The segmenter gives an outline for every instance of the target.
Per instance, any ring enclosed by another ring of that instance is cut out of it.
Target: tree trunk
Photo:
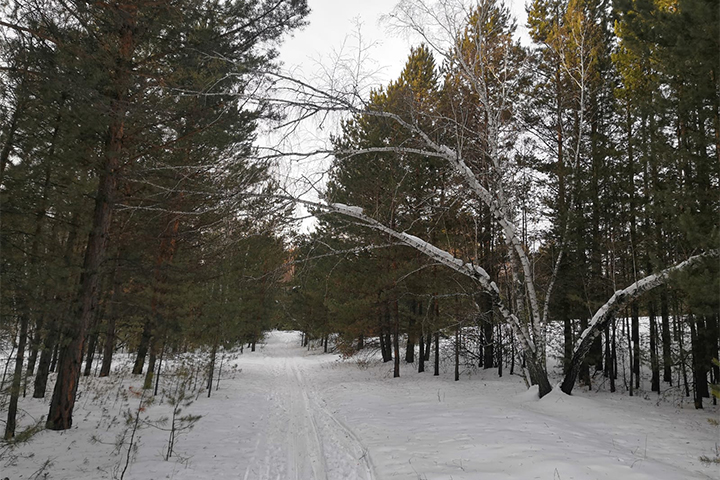
[[[399,306],[396,298],[393,302],[393,312],[395,320],[393,330],[393,342],[394,364],[393,377],[396,378],[400,376],[400,362],[399,339],[399,327],[400,329],[399,321],[400,323],[399,314]]]
[[[695,319],[692,313],[689,317],[689,322],[691,334],[692,364],[692,372],[694,388],[694,404],[696,409],[703,409],[703,401],[702,388],[701,384],[706,383],[706,376],[700,361],[702,357],[702,350],[695,323]]]
[[[684,345],[684,337],[685,333],[684,328],[684,324],[678,321],[678,317],[677,313],[673,313],[674,321],[676,325],[678,345],[679,347],[679,357],[684,388],[686,397],[690,397],[690,392],[687,371],[687,357]]]
[[[55,327],[49,330],[48,331],[43,342],[43,346],[40,355],[40,359],[38,365],[38,369],[34,383],[33,398],[44,398],[46,391],[47,381],[50,370],[51,362],[53,354],[59,333],[59,328]]]
[[[11,441],[15,434],[17,409],[21,388],[23,364],[27,339],[28,327],[29,320],[26,315],[22,314],[19,320],[20,326],[20,330],[16,355],[14,372],[11,385],[7,419],[4,437],[5,441]]]
[[[439,376],[439,332],[435,331],[435,342],[434,369],[434,376]]]
[[[459,372],[460,348],[460,328],[459,324],[456,324],[455,339],[454,357],[455,363],[454,368],[455,366],[454,379],[455,381],[459,381],[460,376]]]
[[[414,363],[415,334],[414,329],[415,317],[416,303],[414,302],[412,311],[410,317],[408,321],[407,340],[406,346],[405,359],[406,363]]]
[[[661,332],[663,348],[663,380],[671,385],[672,385],[672,362],[671,342],[670,323],[668,301],[668,295],[667,288],[663,288],[660,293],[662,328]]]
[[[498,325],[496,338],[497,340],[497,355],[498,377],[502,378],[503,374],[503,344],[502,329],[501,325]],[[534,381],[537,382],[541,382],[542,380],[536,377]]]
[[[563,358],[563,373],[567,374],[569,371],[573,353],[573,344],[574,346],[573,331],[572,320],[567,316],[566,312],[563,312],[564,317],[563,322],[564,353]]]
[[[603,349],[602,334],[596,338],[592,348],[588,356],[592,358],[590,359],[594,367],[595,372],[599,372],[603,371]]]
[[[167,340],[163,339],[162,345],[158,362],[158,366],[157,371],[155,375],[155,384],[153,396],[157,396],[159,385],[161,371],[164,354],[165,351],[166,341]]]
[[[634,302],[631,307],[632,323],[632,369],[634,376],[636,389],[640,389],[640,345],[639,322],[639,307],[637,302]]]
[[[706,317],[707,335],[707,343],[708,355],[706,356],[712,363],[712,359],[716,359],[720,358],[719,351],[719,347],[718,343],[720,334],[720,326],[718,323],[718,315],[717,314]],[[720,384],[720,366],[713,363],[711,369],[713,384]],[[712,395],[713,405],[717,405],[717,398]]]
[[[423,333],[420,333],[418,345],[419,346],[418,363],[418,373],[423,373],[425,370],[425,364],[424,337]]]
[[[139,375],[143,373],[144,365],[149,349],[152,336],[152,329],[151,320],[147,319],[143,325],[143,329],[134,364],[132,374]]]
[[[97,341],[98,335],[97,331],[93,331],[88,337],[85,365],[83,376],[90,376],[92,372],[92,366],[94,358],[95,351],[97,346]]]
[[[697,352],[698,356],[698,390],[700,395],[704,398],[710,398],[710,393],[708,379],[709,368],[711,364],[711,360],[708,349],[709,338],[708,333],[708,317],[703,316],[695,319],[696,323],[698,344],[698,348]]]
[[[109,376],[112,364],[112,360],[115,346],[115,332],[116,320],[115,313],[111,312],[107,319],[104,343],[103,348],[103,358],[101,367],[99,377],[104,377]]]
[[[655,313],[655,307],[654,300],[651,299],[648,305],[649,325],[649,335],[651,366],[651,390],[660,393],[660,380],[658,356],[657,341],[657,325]]]
[[[119,251],[116,256],[111,285],[112,290],[110,300],[109,312],[106,319],[104,344],[103,347],[103,359],[99,375],[99,377],[104,377],[109,376],[112,364],[112,359],[116,343],[115,333],[117,314],[117,303],[118,297],[121,287],[118,274],[120,255]]]
[[[384,363],[388,362],[391,358],[391,355],[389,353],[390,348],[386,340],[386,336],[384,330],[385,329],[381,329],[379,337],[379,341],[380,345],[382,358]]]
[[[92,229],[88,239],[84,260],[78,313],[72,321],[66,322],[64,345],[60,354],[58,375],[46,423],[47,429],[58,430],[69,429],[72,425],[72,415],[76,397],[86,331],[93,318],[100,294],[100,268],[104,259],[112,216],[114,198],[116,193],[118,172],[125,134],[124,130],[133,53],[135,48],[134,41],[134,33],[137,15],[137,11],[131,9],[118,16],[120,23],[117,32],[118,40],[117,61],[119,66],[113,79],[114,93],[109,113],[110,121],[104,152],[103,164],[95,200]]]
[[[62,330],[63,325],[60,323],[60,331],[58,336],[55,342],[54,347],[52,351],[52,357],[49,370],[51,374],[56,372],[60,354],[60,347],[62,339],[63,339],[62,334]]]
[[[147,370],[144,379],[143,385],[143,389],[147,390],[153,388],[153,379],[155,371],[155,365],[157,360],[157,356],[158,346],[159,341],[158,337],[153,337],[151,341],[149,357]]]
[[[616,391],[617,367],[616,344],[616,334],[617,322],[615,318],[613,318],[612,325],[611,341],[610,378],[610,388],[613,393]]]
[[[488,369],[493,368],[495,356],[494,347],[494,342],[493,333],[494,327],[493,322],[489,319],[485,319],[483,326],[483,368]]]
[[[208,395],[209,399],[211,395],[214,373],[218,343],[216,340],[213,344],[211,352],[208,373],[208,381],[207,385]]]
[[[426,336],[425,345],[425,360],[426,362],[430,360],[432,341],[432,336],[433,335],[429,334]]]
[[[633,390],[634,382],[634,367],[633,363],[634,355],[634,348],[631,333],[630,325],[628,325],[628,320],[626,316],[625,320],[625,324],[627,335],[627,343],[628,347],[629,363],[631,364],[629,369],[630,373],[629,384],[628,382],[629,396],[633,397],[634,392]],[[634,304],[632,309],[636,308]]]
[[[26,371],[26,380],[34,374],[37,361],[38,354],[42,345],[42,331],[45,324],[45,313],[38,318],[38,320],[35,325],[30,346],[30,354]]]

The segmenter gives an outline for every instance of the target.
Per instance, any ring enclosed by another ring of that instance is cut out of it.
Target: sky
[[[412,45],[410,40],[388,30],[387,23],[382,21],[383,16],[391,13],[398,1],[392,0],[308,0],[312,12],[307,19],[309,23],[305,28],[297,32],[283,44],[280,50],[280,59],[289,71],[300,67],[306,75],[321,64],[329,64],[334,55],[342,51],[350,52],[358,45],[355,36],[359,25],[364,44],[373,45],[369,54],[378,70],[377,80],[385,83],[398,77]],[[518,27],[525,25],[525,0],[505,0],[518,20]]]

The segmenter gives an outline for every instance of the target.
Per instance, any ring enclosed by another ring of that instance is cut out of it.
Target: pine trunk
[[[493,368],[495,355],[494,350],[494,338],[493,333],[494,327],[493,323],[490,319],[486,319],[483,325],[483,368],[488,369]]]
[[[415,336],[414,328],[415,320],[415,314],[416,304],[413,305],[413,310],[409,318],[405,358],[406,363],[414,363]]]
[[[439,376],[439,332],[435,332],[435,342],[434,348],[435,346],[434,365],[434,376]]]
[[[703,409],[702,383],[706,383],[706,376],[700,361],[702,357],[702,349],[700,340],[698,337],[698,333],[693,315],[689,315],[689,321],[691,336],[692,364],[692,373],[694,388],[694,404],[696,409]]]
[[[100,295],[100,270],[106,251],[114,201],[117,187],[117,177],[125,134],[124,129],[132,59],[134,48],[134,30],[137,11],[131,9],[117,17],[121,19],[117,29],[118,43],[117,61],[119,66],[113,80],[114,92],[109,114],[110,120],[98,188],[96,195],[92,226],[85,251],[78,312],[66,325],[62,350],[59,355],[58,375],[46,423],[47,429],[58,430],[69,429],[72,425],[72,417],[80,374],[83,347],[88,327],[93,319]]]
[[[660,393],[660,379],[657,342],[657,325],[655,313],[655,305],[653,300],[651,300],[648,305],[649,325],[650,361],[651,359],[651,390]]]
[[[672,358],[671,343],[670,322],[668,302],[668,296],[667,289],[663,288],[660,293],[662,327],[661,334],[663,349],[663,380],[671,385],[672,385]]]
[[[394,362],[393,377],[396,378],[400,376],[400,361],[399,338],[400,321],[399,314],[399,306],[396,298],[393,302],[393,312],[395,320],[393,330],[393,344]]]
[[[208,381],[207,386],[208,394],[208,398],[210,398],[212,390],[212,386],[213,382],[216,359],[218,345],[217,341],[213,343],[210,358],[208,372]]]
[[[640,389],[640,345],[639,322],[639,307],[637,302],[633,302],[631,309],[632,321],[632,370],[635,382],[635,389]]]
[[[22,375],[29,320],[26,315],[22,315],[19,320],[20,328],[13,378],[11,384],[6,426],[4,436],[4,440],[9,441],[14,438],[16,425],[16,418],[19,398],[21,389]]]
[[[95,352],[97,345],[97,340],[98,336],[97,331],[93,331],[88,337],[86,354],[85,365],[83,376],[90,376],[92,372],[92,368],[94,357]]]
[[[459,381],[460,376],[459,372],[460,348],[460,329],[459,324],[456,326],[455,337],[455,350],[454,348],[455,371],[454,380]]]
[[[631,335],[631,330],[626,316],[625,321],[625,326],[627,334],[627,342],[628,348],[629,362],[631,365],[629,369],[630,373],[629,383],[628,384],[629,396],[633,397],[634,393],[634,366],[632,365],[634,357],[634,348]],[[633,305],[633,309],[636,307]]]
[[[566,376],[569,370],[573,354],[573,345],[574,347],[573,333],[572,320],[568,316],[564,314],[563,325],[564,350],[563,361],[563,372]]]

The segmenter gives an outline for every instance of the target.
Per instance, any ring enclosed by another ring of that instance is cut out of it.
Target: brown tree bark
[[[19,320],[20,328],[13,378],[11,383],[10,396],[5,432],[4,433],[4,439],[8,441],[14,438],[16,425],[16,417],[21,387],[23,364],[26,344],[29,319],[26,315],[22,314]]]
[[[110,303],[106,320],[105,331],[105,335],[103,349],[103,358],[101,368],[99,373],[99,377],[104,377],[109,376],[112,364],[112,359],[115,347],[115,331],[117,315],[117,302],[121,286],[118,279],[119,257],[120,253],[117,254],[115,262],[111,285]]]
[[[117,177],[124,145],[124,129],[133,53],[135,49],[135,31],[138,8],[134,5],[106,6],[117,11],[115,17],[119,22],[116,33],[118,42],[117,61],[118,67],[113,76],[113,96],[110,112],[110,123],[108,129],[98,188],[96,195],[92,227],[87,243],[79,299],[79,306],[77,314],[67,322],[64,331],[64,342],[59,357],[58,375],[46,423],[47,429],[58,430],[69,429],[72,425],[72,417],[77,391],[85,336],[98,304],[100,293],[100,270],[106,251],[115,195],[117,187]]]

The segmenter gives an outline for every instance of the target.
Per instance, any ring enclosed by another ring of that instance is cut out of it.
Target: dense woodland
[[[720,265],[718,261],[720,194],[720,17],[715,0],[536,0],[528,5],[529,47],[517,41],[515,21],[503,5],[487,0],[469,6],[406,0],[395,7],[394,22],[421,37],[399,77],[360,100],[307,84],[280,73],[275,51],[283,36],[302,25],[309,8],[303,0],[174,1],[122,0],[102,3],[32,0],[11,2],[3,11],[0,74],[0,246],[1,266],[0,341],[10,355],[3,361],[2,410],[7,410],[5,440],[14,438],[17,407],[25,395],[48,399],[47,429],[69,429],[80,375],[109,376],[114,352],[131,353],[148,389],[162,372],[162,357],[190,351],[205,351],[210,386],[218,351],[257,343],[270,328],[293,328],[347,356],[378,351],[384,361],[409,362],[438,375],[440,355],[453,355],[456,380],[466,369],[483,368],[522,376],[543,395],[551,389],[548,376],[561,376],[567,394],[575,383],[633,394],[639,390],[690,396],[699,409],[720,377],[717,359],[720,336]],[[331,165],[320,202],[292,198],[272,173],[279,154],[266,155],[255,147],[260,122],[292,124],[293,120],[341,110],[348,112],[331,141]],[[319,219],[311,234],[294,233],[295,201],[304,202]],[[284,95],[271,93],[285,81]]]

